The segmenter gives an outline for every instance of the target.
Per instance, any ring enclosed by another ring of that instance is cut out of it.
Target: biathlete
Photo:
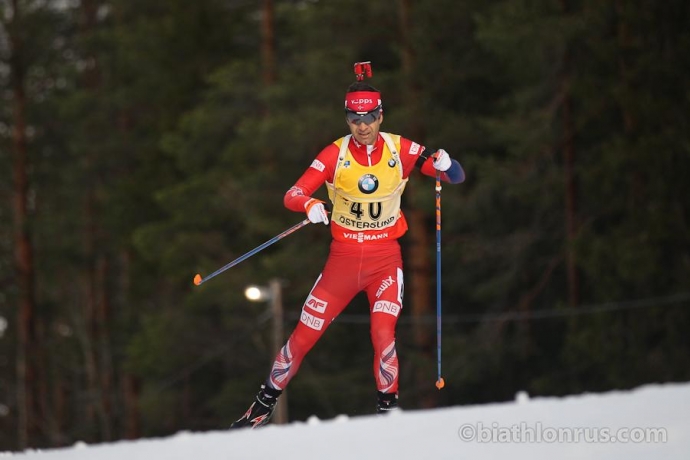
[[[325,265],[304,303],[298,324],[276,357],[272,369],[246,413],[232,424],[232,428],[257,427],[268,423],[282,392],[297,373],[302,360],[334,320],[360,291],[365,291],[370,305],[371,336],[374,352],[373,370],[377,392],[377,413],[383,413],[398,408],[398,357],[395,344],[395,329],[403,304],[403,268],[399,239],[409,229],[401,208],[401,198],[410,174],[416,166],[424,175],[435,177],[440,170],[442,181],[454,184],[464,182],[465,174],[460,164],[443,149],[431,149],[400,136],[379,131],[384,118],[381,95],[377,88],[358,80],[347,89],[345,100],[345,112],[350,134],[337,140],[323,149],[303,174],[284,196],[284,205],[292,211],[305,212],[312,223],[329,224],[329,216],[324,202],[311,196],[325,183],[332,206],[330,218],[332,241]]]

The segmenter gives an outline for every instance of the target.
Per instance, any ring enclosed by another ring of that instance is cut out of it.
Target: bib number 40
[[[368,204],[368,211],[369,217],[373,220],[377,220],[381,217],[382,207],[381,202],[372,202]],[[357,220],[361,220],[364,213],[362,203],[353,202],[350,207],[350,213],[355,216],[356,216]]]

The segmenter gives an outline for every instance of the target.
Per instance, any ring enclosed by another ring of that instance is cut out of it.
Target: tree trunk
[[[100,403],[103,420],[103,431],[102,435],[104,441],[111,441],[113,438],[112,427],[112,400],[113,384],[112,357],[108,324],[110,316],[110,301],[106,282],[109,274],[109,266],[107,256],[100,254],[97,261],[96,268],[96,290],[98,298],[96,317],[96,334],[98,346],[100,386],[100,395],[101,399]]]
[[[632,39],[629,26],[625,18],[625,2],[622,0],[616,0],[615,4],[615,8],[617,16],[617,29],[618,45],[620,49],[618,57],[618,65],[620,78],[624,88],[629,88],[629,66],[625,58],[626,51],[630,49],[632,45]],[[621,112],[624,123],[624,131],[626,135],[631,134],[634,130],[636,122],[630,110],[626,106],[621,106]]]
[[[273,0],[263,0],[261,30],[261,48],[262,72],[263,82],[265,86],[269,86],[275,83],[276,77],[275,52],[274,8]]]
[[[14,193],[13,198],[13,228],[14,254],[17,276],[18,296],[17,335],[18,339],[16,363],[17,379],[16,393],[17,401],[17,445],[20,450],[29,447],[31,440],[31,433],[35,427],[35,393],[33,386],[35,376],[34,355],[36,336],[36,321],[34,253],[31,237],[29,211],[29,177],[28,172],[30,164],[26,131],[27,125],[27,98],[25,90],[25,66],[22,41],[18,0],[12,0],[12,18],[8,28],[11,51],[10,66],[13,103],[13,119],[12,140]]]
[[[112,376],[110,370],[109,344],[105,326],[107,321],[108,307],[107,291],[105,285],[105,279],[107,271],[107,260],[104,251],[104,238],[99,224],[99,199],[102,183],[98,169],[98,157],[94,150],[83,152],[86,176],[89,178],[85,183],[84,217],[85,221],[84,248],[87,264],[85,276],[86,300],[84,307],[84,329],[82,339],[90,407],[87,411],[87,417],[97,419],[99,430],[98,441],[108,441],[112,439],[111,415],[109,402]],[[81,0],[81,33],[87,35],[97,29],[97,3],[93,0]],[[83,77],[83,85],[86,90],[96,92],[101,86],[101,78],[96,57],[88,55],[87,60],[90,66],[85,69]]]
[[[577,192],[575,172],[575,166],[576,158],[573,134],[572,105],[567,80],[563,83],[566,87],[562,106],[564,135],[563,154],[564,158],[565,192],[566,236],[567,247],[566,254],[566,263],[568,286],[568,302],[570,307],[576,307],[580,304],[579,293],[579,277],[575,252],[575,243],[579,229],[577,214]]]
[[[406,207],[405,212],[409,228],[407,237],[409,242],[405,256],[406,270],[408,281],[409,303],[413,321],[413,337],[416,349],[420,351],[424,362],[433,362],[434,342],[430,324],[423,319],[433,315],[430,280],[432,276],[430,254],[431,243],[429,233],[431,228],[425,224],[425,212],[405,199]],[[410,0],[399,0],[399,32],[405,100],[410,113],[420,113],[420,88],[414,75],[416,60],[414,49],[409,34],[412,27]],[[437,392],[431,390],[429,383],[433,376],[429,374],[430,366],[420,365],[415,374],[416,398],[420,407],[435,407],[437,403]],[[417,142],[423,143],[425,130],[420,117],[411,117],[407,128],[407,136]],[[411,180],[407,186],[406,194],[414,198],[417,187]],[[430,207],[432,196],[430,187]]]
[[[572,96],[570,86],[570,63],[571,59],[570,52],[566,48],[561,79],[561,108],[563,137],[562,141],[564,170],[565,194],[566,257],[566,267],[568,299],[569,306],[573,308],[580,304],[579,293],[579,278],[575,250],[575,243],[579,228],[577,214],[577,193],[575,167],[576,159],[574,140],[574,124],[572,112]],[[563,13],[569,13],[568,0],[560,0]]]
[[[36,427],[39,432],[44,435],[51,441],[57,437],[55,425],[54,416],[51,405],[51,395],[50,386],[53,382],[53,376],[49,370],[50,356],[50,352],[49,348],[43,345],[47,342],[48,331],[45,322],[42,318],[36,317],[36,338],[32,355],[33,362],[35,363],[35,386],[36,410],[35,414],[36,418]]]
[[[122,380],[123,384],[124,401],[125,409],[125,437],[130,440],[139,438],[141,435],[141,429],[139,403],[140,385],[140,381],[134,376],[130,374],[125,374]]]
[[[633,45],[633,38],[631,34],[631,29],[625,14],[626,3],[621,0],[616,0],[615,7],[617,18],[617,35],[619,51],[618,56],[618,65],[620,85],[623,88],[624,94],[628,94],[632,91],[631,84],[630,66],[626,57],[629,53]],[[643,204],[646,199],[644,191],[644,175],[639,168],[632,168],[631,174],[630,207],[635,208]],[[619,104],[623,123],[623,128],[626,139],[634,139],[638,121],[628,106],[621,101]]]
[[[138,378],[125,370],[123,370],[121,380],[124,405],[124,435],[126,439],[138,439],[141,435],[141,430],[139,401],[140,389],[141,384]],[[127,250],[121,250],[120,257],[119,282],[117,292],[120,294],[116,303],[120,308],[121,311],[125,311],[130,302],[131,282],[131,253]]]
[[[66,385],[58,370],[52,389],[53,393],[53,411],[54,425],[51,431],[51,442],[54,447],[60,447],[64,446],[67,439],[65,435],[65,430],[67,427],[67,414],[68,392]]]

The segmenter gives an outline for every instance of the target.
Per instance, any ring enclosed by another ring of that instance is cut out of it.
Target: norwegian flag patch
[[[419,154],[420,145],[418,143],[414,142],[412,142],[412,143],[409,150],[409,154],[414,156]]]
[[[315,159],[312,163],[310,167],[311,167],[321,172],[323,172],[325,168],[325,165],[321,162],[319,160]]]

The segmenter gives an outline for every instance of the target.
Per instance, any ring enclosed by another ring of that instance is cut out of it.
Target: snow
[[[532,397],[525,392],[518,392],[514,402],[442,408],[431,410],[400,411],[384,416],[339,416],[330,420],[320,420],[312,415],[307,421],[281,425],[270,425],[258,430],[195,432],[181,432],[166,438],[88,445],[80,442],[71,447],[51,450],[0,453],[0,458],[55,460],[192,460],[262,459],[301,460],[321,459],[338,460],[368,459],[413,460],[508,459],[513,460],[568,459],[645,460],[653,459],[684,460],[690,459],[690,383],[645,385],[634,390],[553,398]]]

